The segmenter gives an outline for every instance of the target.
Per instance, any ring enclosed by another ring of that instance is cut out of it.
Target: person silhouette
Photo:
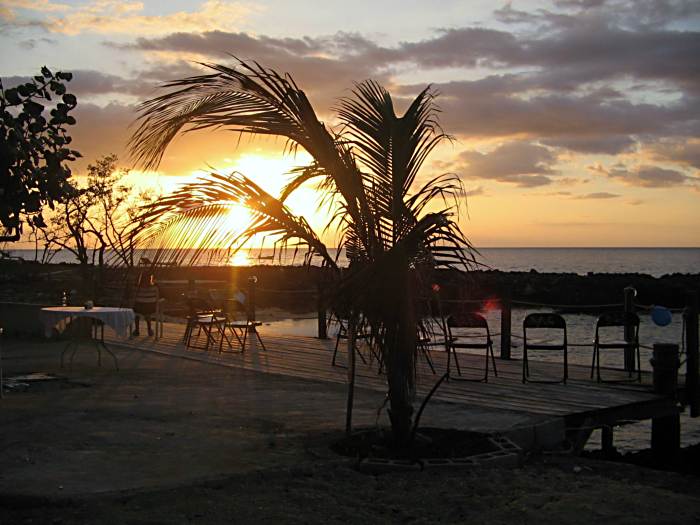
[[[134,311],[136,315],[135,320],[135,329],[131,335],[137,336],[140,335],[139,326],[140,317],[144,317],[146,321],[148,334],[150,336],[154,334],[151,325],[151,319],[155,314],[157,309],[159,298],[159,290],[155,283],[154,275],[142,273],[139,277],[136,293],[134,307]]]

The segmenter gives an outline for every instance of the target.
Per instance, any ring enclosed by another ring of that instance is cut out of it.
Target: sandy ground
[[[330,452],[327,445],[339,435],[344,419],[344,387],[260,374],[138,352],[118,351],[122,371],[116,372],[107,361],[98,369],[89,349],[80,353],[72,370],[58,368],[60,344],[13,340],[4,344],[5,375],[33,372],[59,373],[67,380],[7,395],[0,403],[0,523],[178,524],[183,523],[587,523],[700,523],[700,479],[624,465],[557,456],[532,456],[519,468],[413,472],[372,475],[360,473]],[[355,419],[362,424],[372,424],[380,398],[370,392],[359,392]]]

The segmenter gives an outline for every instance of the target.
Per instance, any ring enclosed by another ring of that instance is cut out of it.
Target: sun
[[[231,233],[241,232],[250,224],[252,217],[251,211],[241,205],[237,205],[233,204],[229,208],[226,219],[226,226]]]

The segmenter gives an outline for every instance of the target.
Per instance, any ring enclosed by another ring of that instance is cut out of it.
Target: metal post
[[[354,391],[356,367],[355,349],[357,324],[357,316],[355,312],[351,312],[348,319],[347,332],[347,344],[348,360],[347,373],[348,387],[346,409],[346,434],[349,438],[352,432],[352,417],[354,402]]]
[[[0,399],[5,397],[4,396],[3,378],[2,357],[2,345],[3,343],[2,338],[4,330],[3,328],[0,328]]]
[[[614,441],[614,431],[612,426],[607,425],[602,427],[601,432],[601,448],[605,457],[609,457],[613,456],[615,452]]]
[[[256,319],[256,285],[258,280],[256,276],[252,276],[248,278],[248,295],[246,303],[247,303],[247,313],[248,321],[254,323]]]
[[[698,295],[697,291],[689,291],[687,295],[687,305],[684,314],[685,327],[686,363],[686,397],[690,410],[690,417],[696,417],[700,416],[699,356],[698,331]]]
[[[501,334],[500,357],[507,360],[511,359],[511,305],[510,298],[504,297],[501,301]]]
[[[324,292],[321,282],[319,281],[317,284],[317,317],[318,339],[328,339],[327,333],[326,310]]]
[[[632,344],[634,341],[634,327],[625,325],[624,330],[624,339],[628,346],[626,346],[624,353],[624,367],[627,372],[635,372],[635,349]],[[634,313],[634,298],[638,292],[632,287],[626,287],[624,290],[624,311],[627,313]]]
[[[654,343],[653,348],[653,357],[651,361],[653,369],[653,384],[655,393],[675,398],[677,392],[679,360],[678,355],[678,344]],[[680,417],[677,412],[675,415],[652,418],[652,427],[651,442],[652,452],[655,457],[662,460],[674,458],[680,449]]]

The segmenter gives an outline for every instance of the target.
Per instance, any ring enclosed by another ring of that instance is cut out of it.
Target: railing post
[[[0,327],[0,398],[4,398],[3,374],[2,361],[2,353],[3,335],[4,329]]]
[[[505,359],[507,360],[511,359],[511,313],[512,307],[510,297],[503,297],[501,301],[501,334],[500,355],[501,359]]]
[[[651,361],[653,369],[653,385],[655,393],[670,397],[676,398],[677,392],[679,360],[677,344],[655,343],[653,347],[653,357]],[[652,418],[651,445],[653,455],[659,459],[665,460],[673,458],[680,449],[680,417],[678,413],[674,415]]]
[[[327,339],[327,329],[326,310],[324,290],[320,279],[317,283],[317,317],[318,339]]]
[[[698,295],[697,291],[689,291],[687,295],[687,305],[683,315],[685,323],[686,367],[686,396],[688,404],[690,408],[690,417],[700,417],[699,356],[698,331]]]
[[[351,311],[348,319],[347,332],[347,348],[348,356],[347,377],[348,387],[346,403],[346,435],[350,438],[352,431],[352,420],[354,401],[354,393],[356,366],[355,346],[356,342],[357,316],[355,312]]]
[[[246,302],[247,308],[247,317],[249,322],[256,322],[256,285],[258,280],[256,276],[252,276],[248,278],[248,294]]]
[[[634,341],[634,327],[629,325],[625,325],[624,330],[624,339],[626,343],[628,343],[624,351],[624,369],[629,372],[635,372],[635,349],[632,344]],[[634,298],[637,293],[633,287],[629,286],[624,288],[624,309],[625,313],[634,313]]]

